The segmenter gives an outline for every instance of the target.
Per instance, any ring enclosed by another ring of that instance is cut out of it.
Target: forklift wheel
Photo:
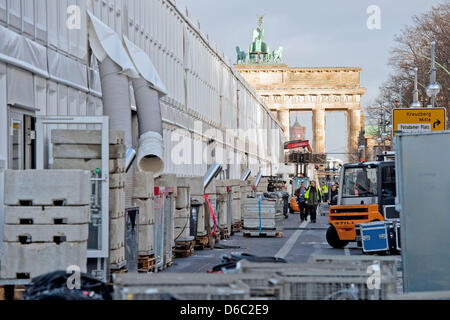
[[[326,235],[326,239],[329,245],[337,249],[342,249],[350,242],[345,240],[340,240],[336,230],[333,226],[330,226],[327,231]]]

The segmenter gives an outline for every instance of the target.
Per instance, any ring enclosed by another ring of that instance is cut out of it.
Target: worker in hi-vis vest
[[[328,198],[328,188],[326,182],[324,182],[324,184],[322,186],[322,193],[323,201],[325,202]]]
[[[306,203],[307,207],[307,215],[311,215],[310,216],[311,223],[316,223],[317,208],[318,206],[321,202],[322,197],[321,196],[320,189],[316,186],[316,182],[313,180],[310,184],[309,188],[305,194]],[[303,220],[304,222],[307,218],[307,217]]]

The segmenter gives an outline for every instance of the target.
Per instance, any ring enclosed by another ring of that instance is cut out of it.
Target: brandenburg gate
[[[261,61],[253,59],[245,61],[240,61],[234,66],[264,100],[274,114],[276,114],[284,129],[286,140],[290,139],[290,113],[294,111],[312,111],[313,153],[325,153],[325,112],[336,111],[345,112],[347,121],[348,143],[348,153],[357,153],[359,136],[361,129],[361,109],[360,102],[367,89],[360,87],[360,74],[363,69],[352,67],[310,68],[294,68],[280,63],[272,58],[270,53],[266,53],[269,57]],[[261,17],[258,30],[263,34]]]

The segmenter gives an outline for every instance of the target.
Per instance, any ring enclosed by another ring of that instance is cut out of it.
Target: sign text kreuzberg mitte
[[[423,133],[446,130],[446,108],[411,108],[407,109],[393,109],[393,126],[394,136],[396,131],[401,131],[405,133]]]

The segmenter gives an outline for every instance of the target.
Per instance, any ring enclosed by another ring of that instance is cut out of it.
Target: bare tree
[[[414,68],[418,66],[419,70],[418,80],[419,82],[419,100],[425,106],[430,104],[430,100],[426,94],[426,88],[429,83],[430,68],[431,42],[436,40],[437,81],[441,84],[442,89],[436,100],[436,106],[442,107],[446,107],[448,112],[450,111],[450,1],[446,0],[438,5],[433,7],[429,12],[413,17],[413,22],[411,26],[407,26],[395,37],[396,45],[392,51],[389,63],[393,68],[393,72],[385,83],[380,88],[381,92],[377,100],[373,103],[366,110],[367,117],[369,121],[377,119],[380,114],[381,107],[385,108],[392,109],[395,101],[401,102],[401,107],[409,106],[412,102],[414,83]],[[402,85],[402,100],[399,96],[399,86]]]

